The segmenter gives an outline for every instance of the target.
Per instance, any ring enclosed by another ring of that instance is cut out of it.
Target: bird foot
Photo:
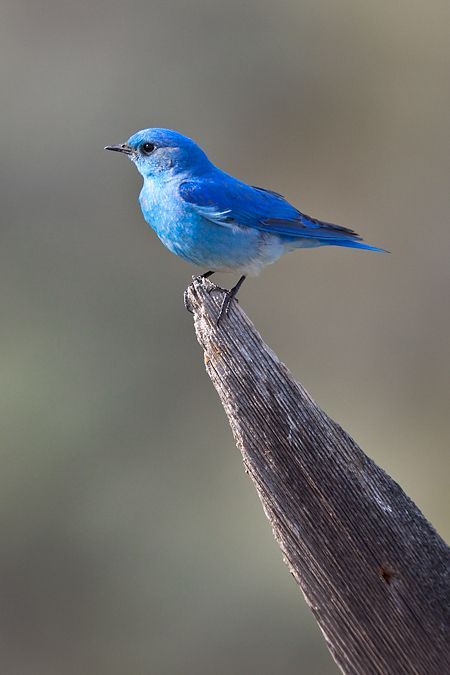
[[[223,299],[220,310],[219,315],[217,319],[216,326],[219,327],[221,322],[229,313],[231,303],[235,295],[232,292],[233,288],[229,291],[227,291]],[[236,300],[237,302],[237,297]]]
[[[200,282],[204,279],[208,278],[214,274],[214,271],[210,271],[212,270],[206,272],[199,275],[192,275],[192,282]],[[186,289],[183,295],[183,299],[185,308],[189,313],[193,314],[194,312],[192,311],[188,296],[188,289]],[[208,289],[207,290],[209,294],[211,290],[215,290],[214,286]]]
[[[245,279],[245,275],[243,275],[234,287],[227,291],[223,299],[221,307],[217,321],[215,326],[219,327],[221,322],[229,313],[230,308],[233,298],[237,300],[236,296],[241,286]]]
[[[192,277],[193,281],[200,281],[203,279],[204,279],[208,278],[214,274],[214,271],[210,271],[212,270],[208,271],[199,275],[196,275]]]
[[[236,296],[240,288],[246,277],[243,275],[234,287],[229,290],[222,289],[218,287],[214,286],[208,289],[208,293],[213,290],[217,290],[224,291],[225,293],[216,323],[217,328],[228,314],[233,300],[233,298],[237,300]],[[194,282],[210,277],[215,272],[211,271],[192,277]],[[188,292],[187,289],[184,293],[184,307],[191,313],[193,313],[188,296]]]
[[[190,301],[189,300],[188,289],[185,289],[184,293],[183,294],[183,298],[184,306],[187,311],[192,314],[194,313],[191,307]]]

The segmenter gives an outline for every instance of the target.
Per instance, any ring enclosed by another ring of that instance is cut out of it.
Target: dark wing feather
[[[191,205],[200,214],[216,224],[226,226],[232,224],[236,224],[292,238],[307,238],[330,244],[339,242],[343,245],[360,242],[361,237],[351,229],[342,226],[320,221],[300,212],[279,194],[262,188],[252,187],[225,174],[219,172],[208,178],[185,181],[180,185],[179,192],[183,200]]]

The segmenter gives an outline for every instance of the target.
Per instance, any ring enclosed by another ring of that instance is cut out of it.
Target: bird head
[[[135,164],[139,172],[146,178],[157,178],[187,172],[199,174],[206,170],[210,163],[205,153],[194,141],[173,130],[157,128],[149,128],[137,132],[128,139],[125,144],[108,146],[104,149],[123,153],[128,156]]]

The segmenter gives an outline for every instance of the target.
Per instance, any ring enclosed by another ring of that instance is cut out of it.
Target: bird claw
[[[214,274],[214,271],[210,271],[197,275],[192,275],[192,282],[195,283],[197,282],[200,283]],[[186,289],[183,295],[183,299],[185,308],[189,313],[194,314],[189,301],[188,293],[188,289]],[[208,294],[213,290],[217,290],[214,284],[206,289]]]
[[[216,323],[216,327],[219,327],[224,318],[229,315],[229,312],[233,298],[237,300],[236,296],[241,286],[245,279],[245,274],[239,280],[235,286],[229,290],[225,292],[225,296],[224,296]],[[206,272],[206,273],[192,277],[194,283],[196,282],[200,282],[204,279],[209,277],[215,272],[211,271]],[[191,313],[193,313],[188,297],[188,293],[187,289],[184,293],[184,304],[186,309]],[[207,293],[217,290],[223,290],[213,285],[207,289]]]
[[[228,316],[232,301],[235,299],[238,303],[236,296],[241,286],[245,279],[245,274],[239,280],[235,286],[226,292],[222,302],[221,307],[217,321],[215,326],[219,327],[220,324],[224,317]]]
[[[231,291],[227,291],[223,299],[218,317],[216,323],[217,328],[225,316],[228,316],[230,307],[232,301],[234,296]]]
[[[185,309],[189,312],[189,313],[194,314],[193,309],[192,311],[191,305],[189,301],[188,289],[185,289],[184,293],[183,294],[183,300]]]
[[[204,279],[208,278],[214,274],[214,271],[211,270],[204,273],[192,277],[193,281],[200,281]]]

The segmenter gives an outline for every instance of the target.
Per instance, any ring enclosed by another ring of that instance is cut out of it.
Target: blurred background
[[[355,228],[367,241],[392,251],[390,256],[333,248],[292,253],[244,286],[239,299],[268,342],[321,405],[401,484],[445,538],[450,534],[447,499],[450,395],[449,220],[450,46],[447,33],[450,17],[449,2],[328,0],[236,1],[3,0],[0,11],[1,144],[0,515],[0,670],[7,675],[208,675],[325,675],[337,672],[318,628],[282,560],[205,370],[181,294],[196,270],[167,252],[142,220],[137,201],[141,177],[125,158],[102,151],[106,144],[122,142],[143,126],[170,126],[196,139],[222,168],[251,183],[278,190],[311,215]],[[236,281],[224,276],[217,280],[226,285]]]

